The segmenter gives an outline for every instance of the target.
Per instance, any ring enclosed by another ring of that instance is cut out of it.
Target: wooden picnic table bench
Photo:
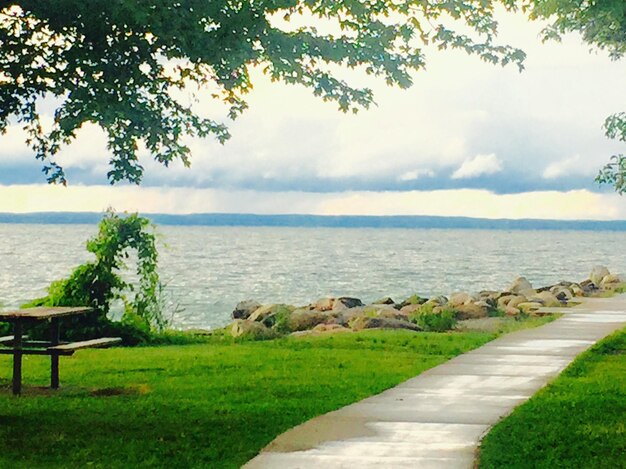
[[[16,311],[0,312],[0,321],[13,323],[13,335],[0,337],[0,345],[8,346],[0,349],[0,354],[13,354],[13,374],[12,385],[13,395],[21,394],[22,368],[22,355],[49,355],[51,359],[51,388],[58,389],[59,385],[59,355],[72,355],[77,349],[103,347],[122,342],[120,337],[107,337],[69,343],[60,340],[60,318],[87,313],[93,310],[87,307],[35,307]],[[50,341],[32,341],[23,335],[25,325],[44,320],[50,321]]]

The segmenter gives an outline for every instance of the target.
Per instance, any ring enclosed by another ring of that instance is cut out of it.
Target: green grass
[[[496,334],[483,332],[415,333],[404,331],[365,331],[357,334],[293,338],[264,342],[235,343],[218,339],[202,344],[78,351],[73,357],[61,358],[61,389],[54,392],[47,390],[49,361],[45,357],[27,356],[24,365],[24,396],[16,398],[9,394],[10,357],[0,357],[0,467],[31,468],[101,467],[105,468],[170,467],[235,468],[247,461],[276,436],[289,428],[310,418],[379,392],[494,338]],[[521,327],[547,322],[546,317],[516,324]]]
[[[480,468],[605,468],[609,469],[626,468],[626,328],[602,341],[580,357],[554,382],[517,409],[507,418],[494,427],[484,440],[480,453]]]

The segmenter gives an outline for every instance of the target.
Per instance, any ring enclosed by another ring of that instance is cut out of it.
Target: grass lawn
[[[198,467],[225,468],[238,467],[251,458],[276,436],[289,428],[310,418],[379,392],[494,338],[497,334],[482,332],[416,333],[401,331],[365,331],[360,333],[329,336],[289,338],[265,342],[234,343],[216,339],[205,344],[78,351],[73,357],[61,358],[61,389],[55,392],[41,387],[48,385],[48,357],[26,356],[24,362],[24,395],[15,399],[10,393],[10,357],[1,356],[0,364],[0,467],[23,468],[97,467],[116,468],[141,467]],[[509,329],[545,323],[550,318],[540,318],[520,323],[509,323]]]
[[[626,468],[626,328],[598,344],[580,357],[554,382],[516,410],[507,418],[494,427],[484,440],[480,454],[480,468],[605,468],[609,469]]]

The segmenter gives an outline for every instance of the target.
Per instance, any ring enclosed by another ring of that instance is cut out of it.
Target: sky
[[[577,35],[567,36],[562,43],[540,43],[541,23],[531,23],[519,14],[500,14],[500,41],[522,48],[528,55],[522,74],[513,65],[505,68],[488,64],[460,52],[427,50],[427,69],[414,75],[414,86],[408,90],[387,87],[383,81],[355,75],[355,80],[373,87],[377,105],[356,115],[341,114],[333,103],[324,103],[303,87],[272,83],[260,73],[254,73],[254,89],[248,97],[250,109],[230,126],[232,137],[224,146],[211,139],[189,141],[193,152],[191,169],[176,164],[166,169],[151,161],[148,154],[141,155],[146,171],[143,186],[121,185],[109,186],[106,178],[109,157],[102,132],[94,126],[84,126],[77,140],[58,156],[69,178],[69,187],[48,186],[18,127],[11,127],[6,135],[0,136],[0,212],[73,211],[100,211],[108,207],[147,213],[279,213],[464,216],[494,218],[626,219],[626,200],[592,182],[596,173],[612,154],[624,152],[623,145],[605,138],[601,125],[608,115],[626,109],[626,60],[612,62],[605,53],[590,52]],[[202,100],[200,111],[211,115],[212,103]]]

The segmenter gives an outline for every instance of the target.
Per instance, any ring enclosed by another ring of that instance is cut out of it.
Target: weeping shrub
[[[94,310],[91,314],[69,318],[64,327],[67,338],[74,340],[114,333],[123,337],[127,343],[137,343],[143,341],[150,331],[162,331],[167,325],[160,296],[162,289],[157,268],[158,256],[153,226],[149,220],[136,214],[119,215],[109,208],[99,224],[99,233],[89,240],[86,245],[88,251],[94,254],[95,260],[87,262],[75,268],[68,278],[52,282],[49,288],[47,296],[33,301],[23,306],[91,306]],[[131,250],[136,251],[137,257],[136,275],[139,282],[133,284],[124,280],[120,274],[128,268],[127,263]],[[111,321],[108,317],[113,301],[121,300],[124,305],[124,311],[121,321]]]

